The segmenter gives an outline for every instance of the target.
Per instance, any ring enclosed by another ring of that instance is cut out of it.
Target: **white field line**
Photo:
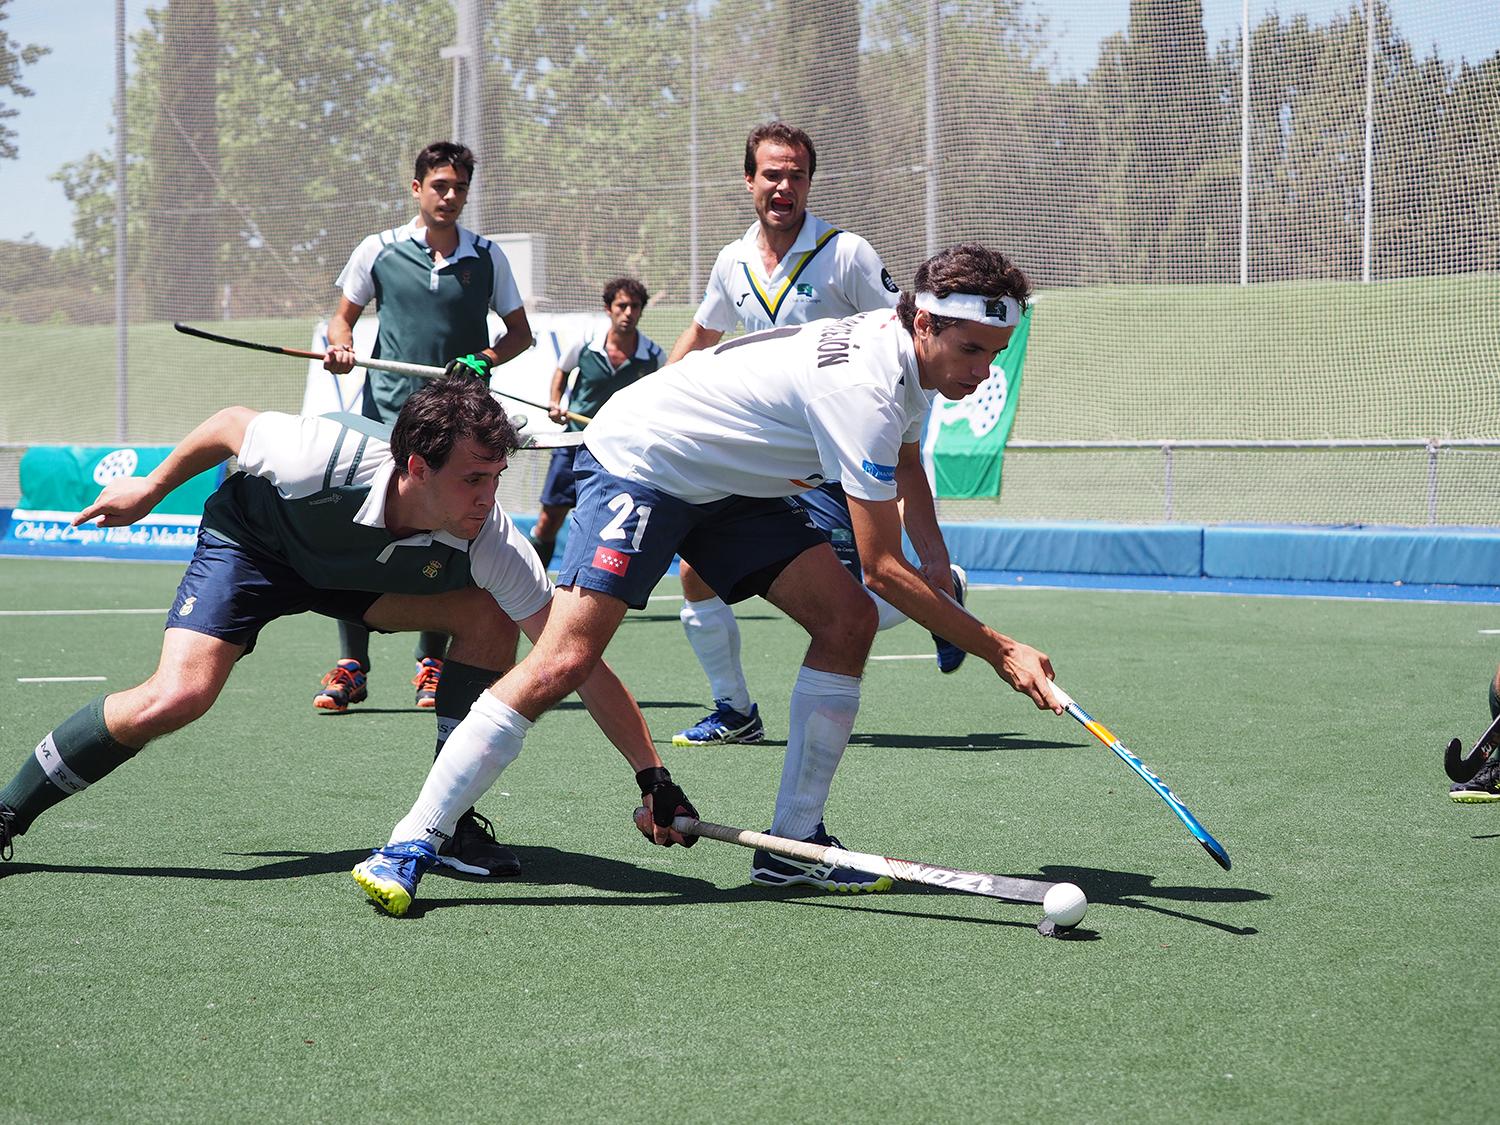
[[[0,617],[82,616],[109,615],[159,615],[168,612],[166,607],[156,608],[74,609],[36,610],[0,610]]]
[[[17,677],[17,683],[63,683],[86,682],[105,682],[106,676],[57,676],[55,677]]]

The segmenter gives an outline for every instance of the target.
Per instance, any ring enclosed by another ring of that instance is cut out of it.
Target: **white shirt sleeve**
[[[734,244],[724,248],[717,257],[707,285],[704,297],[694,317],[696,323],[706,329],[727,333],[739,323],[739,317],[729,291],[729,276],[736,263],[732,252]]]
[[[566,373],[571,372],[578,367],[582,352],[587,341],[583,338],[578,338],[559,356],[557,367]]]
[[[550,601],[553,589],[542,563],[526,537],[503,510],[496,504],[481,533],[470,543],[470,568],[475,583],[489,592],[502,610],[513,620],[520,621],[538,612]]]
[[[247,474],[264,478],[274,485],[281,495],[290,499],[310,495],[322,490],[337,439],[343,427],[334,420],[316,416],[294,415],[268,411],[256,415],[249,423],[237,460],[238,468]]]
[[[364,308],[375,298],[375,289],[373,281],[373,265],[380,252],[382,242],[379,233],[364,238],[352,254],[335,282],[342,295],[353,304]]]
[[[489,251],[494,275],[491,298],[491,307],[502,317],[514,311],[523,305],[508,259],[496,243],[490,242]]]
[[[807,403],[807,415],[826,479],[839,481],[848,494],[863,500],[882,501],[896,498],[895,470],[903,434],[901,410],[885,391],[875,384],[859,383],[840,387]]]
[[[844,231],[840,236],[840,252],[844,252],[847,243],[849,257],[840,274],[847,300],[860,311],[873,311],[895,307],[899,299],[899,289],[877,253],[866,239]]]

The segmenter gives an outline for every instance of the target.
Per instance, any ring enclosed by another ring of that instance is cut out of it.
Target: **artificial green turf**
[[[1036,909],[917,888],[859,901],[749,887],[747,851],[708,841],[690,851],[649,848],[628,823],[636,798],[627,769],[573,704],[546,718],[482,805],[527,867],[515,882],[424,879],[412,917],[390,920],[370,908],[346,872],[410,805],[430,757],[431,718],[409,709],[409,639],[378,637],[370,703],[341,718],[314,714],[308,697],[332,653],[333,625],[311,617],[273,624],[209,717],[44,815],[0,872],[6,1120],[790,1120],[1480,1120],[1488,1115],[1482,1051],[1500,1029],[1483,983],[1485,939],[1500,920],[1487,876],[1500,835],[1500,808],[1451,806],[1440,766],[1444,742],[1482,730],[1500,613],[1470,606],[977,589],[970,604],[992,623],[1051,652],[1060,682],[1166,779],[1235,858],[1221,873],[1147,787],[1070,720],[1039,713],[975,662],[947,678],[926,661],[872,662],[855,739],[837,780],[828,823],[851,847],[983,870],[1076,879],[1093,904],[1073,941],[1039,938]],[[160,630],[154,616],[0,616],[0,732],[15,761],[99,685],[16,683],[17,676],[106,675],[113,691],[150,673]],[[706,817],[760,829],[770,821],[798,630],[758,603],[742,616],[747,666],[773,741],[759,747],[662,751]],[[0,561],[0,610],[166,606],[179,574],[175,566]],[[669,599],[627,619],[610,656],[641,699],[659,741],[700,715],[704,690]],[[878,638],[876,655],[926,654],[926,635],[910,624]]]

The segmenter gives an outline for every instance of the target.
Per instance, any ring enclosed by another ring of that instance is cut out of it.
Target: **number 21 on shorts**
[[[627,537],[626,526],[634,513],[635,517],[634,531],[630,536],[630,549],[639,552],[652,510],[651,506],[643,505],[637,506],[628,493],[619,493],[607,502],[606,507],[615,512],[614,516],[600,533],[600,540],[610,543]]]

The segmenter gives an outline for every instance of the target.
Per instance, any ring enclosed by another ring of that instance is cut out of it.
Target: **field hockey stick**
[[[1461,741],[1457,739],[1451,740],[1445,752],[1444,761],[1445,772],[1454,782],[1462,784],[1472,780],[1485,765],[1493,758],[1500,743],[1500,717],[1497,717],[1475,743],[1468,756],[1463,753]]]
[[[680,816],[674,819],[673,826],[681,834],[706,837],[811,863],[841,866],[898,881],[939,887],[1018,903],[1041,904],[1055,887],[1072,885],[961,870],[846,850],[832,845],[821,845]],[[636,813],[638,824],[650,816],[642,806]]]
[[[173,328],[183,334],[230,346],[285,356],[322,361],[326,358],[326,353],[259,343],[209,332],[175,321]],[[370,369],[430,380],[441,378],[446,370],[441,367],[401,362],[370,357],[356,357],[355,364]],[[548,406],[492,387],[491,393],[545,412],[551,411]],[[565,416],[581,425],[586,425],[593,419],[589,416],[570,411],[564,411]]]
[[[1091,717],[1065,691],[1049,680],[1049,689],[1067,712],[1143,779],[1161,797],[1204,848],[1224,870],[1230,870],[1231,860],[1225,848],[1208,832],[1162,780],[1154,773],[1110,731]]]

